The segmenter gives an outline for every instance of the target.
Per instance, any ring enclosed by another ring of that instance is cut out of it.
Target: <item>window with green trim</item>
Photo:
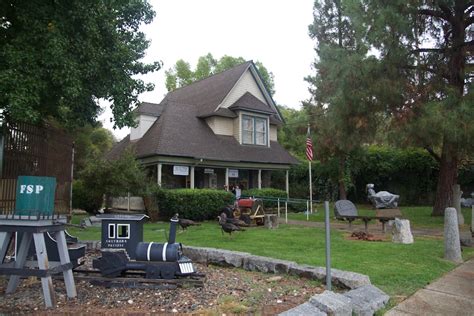
[[[268,139],[267,119],[265,118],[258,117],[246,115],[242,115],[242,144],[260,145],[265,146],[268,144],[267,138]]]

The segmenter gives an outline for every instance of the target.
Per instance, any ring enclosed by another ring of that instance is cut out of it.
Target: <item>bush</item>
[[[287,196],[286,191],[277,189],[269,188],[263,188],[261,189],[251,189],[245,190],[242,192],[242,196],[246,196],[259,198],[273,198],[278,199],[276,198],[286,199]],[[264,206],[267,207],[277,207],[277,202],[269,201],[264,201]]]
[[[82,180],[75,180],[73,183],[73,195],[72,204],[74,208],[82,209],[90,213],[94,212],[101,208],[103,200],[102,193],[96,191],[92,191],[88,189]]]
[[[226,205],[232,204],[234,200],[234,196],[232,193],[221,190],[203,189],[176,189],[164,190],[158,190],[157,195],[160,217],[168,219],[178,212],[180,217],[198,221],[214,219],[219,215],[219,210]]]

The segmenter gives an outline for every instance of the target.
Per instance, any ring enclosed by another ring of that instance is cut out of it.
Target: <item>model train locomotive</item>
[[[142,222],[146,215],[106,215],[102,216],[102,240],[101,257],[93,260],[93,268],[100,270],[102,276],[107,277],[117,277],[122,275],[129,270],[137,270],[145,272],[146,278],[153,279],[172,279],[176,277],[194,275],[196,271],[191,260],[182,254],[182,245],[175,242],[176,236],[177,225],[179,221],[177,213],[170,221],[170,227],[168,243],[143,242],[143,233]]]

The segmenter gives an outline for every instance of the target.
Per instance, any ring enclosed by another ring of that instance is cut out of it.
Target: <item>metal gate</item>
[[[70,214],[71,188],[73,153],[73,142],[70,136],[62,130],[46,124],[39,126],[23,123],[19,123],[5,122],[2,128],[2,135],[0,135],[0,161],[1,165],[0,190],[0,212],[6,214],[10,213],[14,210],[15,204],[17,177],[21,175],[32,176],[44,176],[55,177],[57,182],[55,197],[55,214]]]

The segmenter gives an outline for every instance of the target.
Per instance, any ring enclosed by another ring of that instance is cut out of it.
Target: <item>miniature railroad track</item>
[[[204,285],[205,275],[197,273],[192,276],[185,277],[174,279],[153,279],[145,278],[143,272],[131,271],[127,272],[123,277],[109,278],[101,276],[99,270],[76,269],[74,272],[74,280],[87,281],[93,285],[108,287],[129,288],[142,288],[165,289],[174,289],[180,287],[203,287]]]

